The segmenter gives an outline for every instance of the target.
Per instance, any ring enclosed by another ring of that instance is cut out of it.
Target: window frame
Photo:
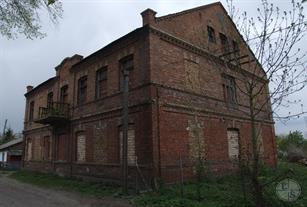
[[[121,72],[125,70],[132,71],[133,71],[134,67],[134,56],[135,55],[131,54],[124,57],[119,60],[119,91],[123,91],[123,72]],[[129,87],[131,83],[131,74],[129,77]]]
[[[31,101],[29,107],[29,117],[28,119],[31,123],[33,121],[34,117],[35,103],[35,101]]]
[[[87,97],[87,82],[88,78],[87,75],[85,75],[81,77],[78,80],[78,92],[77,103],[78,105],[82,105],[82,104],[86,103]]]
[[[65,99],[68,99],[68,85],[67,84],[63,86],[62,86],[60,90],[60,101],[61,103],[65,103],[68,101]]]
[[[103,97],[107,94],[107,84],[108,68],[109,67],[105,66],[96,71],[96,75],[95,90],[95,99],[99,99]],[[101,85],[105,85],[106,86],[105,88]],[[103,84],[104,83],[106,84]]]
[[[52,107],[53,99],[53,92],[52,91],[48,93],[47,96],[47,108],[51,108]]]
[[[220,40],[222,48],[222,51],[225,52],[229,52],[229,42],[228,38],[225,34],[221,33],[219,33]]]
[[[232,40],[232,48],[235,53],[238,53],[240,51],[238,42],[234,40]]]
[[[216,37],[214,28],[208,25],[207,27],[208,37],[208,41],[212,43],[216,43]]]
[[[223,87],[224,99],[227,104],[232,105],[237,105],[238,103],[237,97],[236,82],[234,77],[226,74],[223,74]]]

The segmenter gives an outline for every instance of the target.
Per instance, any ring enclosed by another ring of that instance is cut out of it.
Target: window
[[[87,76],[85,76],[81,77],[78,81],[78,104],[82,104],[86,102],[87,90]]]
[[[237,104],[236,91],[236,86],[234,77],[228,75],[224,75],[223,77],[224,81],[223,88],[224,94],[224,98],[227,103],[232,104]]]
[[[78,162],[82,162],[86,161],[86,138],[84,134],[79,134],[81,133],[77,134],[77,156],[76,158]]]
[[[129,129],[128,132],[128,138],[127,142],[128,142],[127,154],[128,164],[130,165],[134,165],[135,163],[135,157],[136,159],[135,152],[135,130],[133,129]],[[121,129],[119,134],[120,144],[120,162],[122,161],[122,156],[123,136],[123,132]]]
[[[125,70],[130,71],[129,80],[129,86],[131,83],[131,79],[133,76],[131,72],[133,69],[134,68],[133,63],[133,55],[130,55],[125,57],[120,60],[119,75],[119,90],[122,91],[123,89],[123,71]]]
[[[96,91],[95,95],[96,99],[103,97],[107,92],[107,67],[105,67],[98,70],[97,69],[96,76]]]
[[[219,33],[220,37],[222,49],[223,52],[228,52],[229,50],[229,43],[227,38],[224,34],[220,33],[220,35]]]
[[[216,43],[215,32],[213,28],[209,26],[207,26],[208,36],[208,38],[209,42]]]
[[[64,85],[66,86],[62,86],[60,90],[60,102],[63,103],[68,103],[68,85]]]
[[[47,108],[51,108],[52,107],[53,99],[53,92],[49,92],[47,96]]]
[[[34,113],[34,103],[35,105],[34,101],[32,101],[30,102],[29,115],[29,121],[33,121]]]
[[[239,48],[238,43],[234,40],[232,41],[233,51],[237,53],[238,51],[239,53]]]
[[[238,130],[232,129],[228,129],[227,131],[228,147],[229,158],[232,160],[237,160],[239,155],[239,134]]]

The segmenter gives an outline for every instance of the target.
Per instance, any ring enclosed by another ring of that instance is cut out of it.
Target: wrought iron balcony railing
[[[69,104],[60,102],[52,102],[47,104],[49,105],[46,107],[39,107],[39,115],[37,120],[35,120],[35,122],[43,124],[52,124],[50,125],[57,124],[61,124],[64,122],[65,122],[69,121],[70,113],[70,108]]]

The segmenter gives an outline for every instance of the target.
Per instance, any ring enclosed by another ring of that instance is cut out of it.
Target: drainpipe
[[[156,102],[157,118],[157,135],[158,147],[157,145],[158,149],[158,174],[160,178],[161,176],[161,161],[160,144],[160,108],[159,101],[160,103],[159,99],[160,99],[159,93],[159,89],[160,88],[156,87]]]

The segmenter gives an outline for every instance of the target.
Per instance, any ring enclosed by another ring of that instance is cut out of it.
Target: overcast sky
[[[142,19],[140,13],[147,8],[151,8],[157,12],[157,16],[169,14],[214,2],[216,1],[208,0],[136,0],[132,1],[128,0],[62,0],[64,12],[63,17],[58,25],[53,25],[47,20],[42,21],[43,30],[49,35],[42,39],[28,40],[21,37],[15,40],[8,40],[0,35],[0,132],[3,127],[5,119],[8,119],[8,125],[13,128],[15,132],[22,131],[24,114],[25,100],[24,95],[27,85],[31,85],[35,86],[49,78],[55,75],[54,67],[58,65],[64,58],[76,54],[87,56],[120,37],[137,28],[142,26]],[[276,129],[277,133],[286,133],[290,130],[299,130],[303,131],[307,134],[307,121],[301,118],[283,124],[279,122],[276,123]],[[235,5],[239,6],[239,10],[245,10],[251,14],[256,14],[255,10],[261,0],[234,0]],[[287,6],[290,0],[276,0],[271,1],[282,8]],[[305,106],[307,106],[307,90],[305,90],[297,96],[303,99]],[[298,108],[292,108],[289,110],[298,110]],[[224,5],[226,7],[225,1],[221,1]]]

